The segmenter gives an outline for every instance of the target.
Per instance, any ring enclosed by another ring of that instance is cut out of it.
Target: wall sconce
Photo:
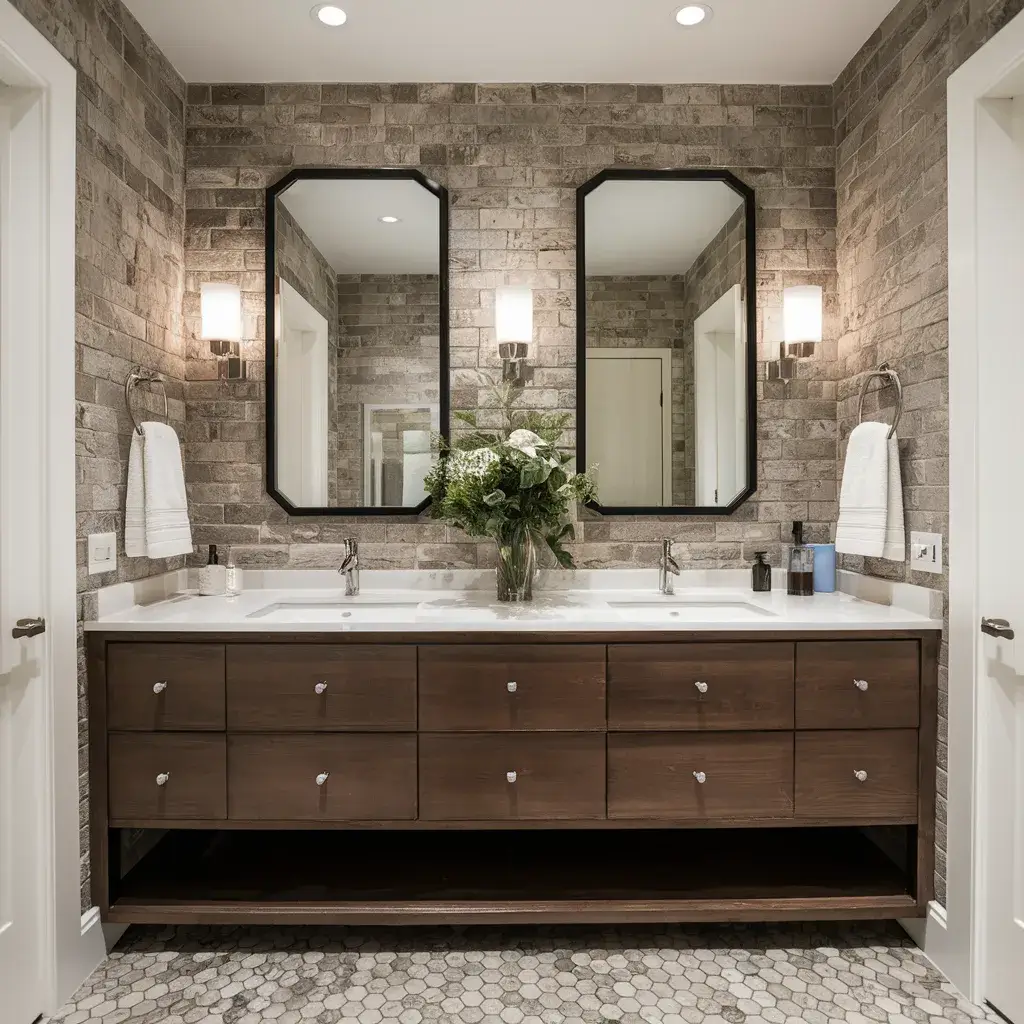
[[[496,289],[495,312],[495,332],[499,355],[502,360],[502,377],[503,381],[522,385],[526,378],[529,346],[533,338],[533,293],[531,288],[523,286],[502,286]]]
[[[244,380],[246,376],[246,365],[241,356],[242,325],[241,290],[237,284],[218,282],[201,283],[201,340],[209,341],[211,353],[219,359],[219,378],[230,380]]]
[[[789,380],[796,376],[796,362],[812,357],[823,336],[823,288],[815,285],[785,287],[783,295],[784,342],[780,343],[779,359],[768,363],[767,371],[768,379]]]

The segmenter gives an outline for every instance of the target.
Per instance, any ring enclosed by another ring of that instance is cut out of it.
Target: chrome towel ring
[[[894,437],[902,414],[903,404],[903,391],[901,382],[897,372],[890,367],[888,363],[883,363],[876,370],[870,371],[866,374],[860,395],[858,413],[858,422],[863,423],[863,410],[864,402],[871,381],[880,378],[883,382],[882,389],[892,386],[895,386],[897,399],[894,420],[888,436],[890,439]]]
[[[125,400],[128,412],[136,432],[141,435],[143,433],[140,423],[136,420],[132,407],[131,400],[132,390],[141,384],[159,385],[162,393],[164,405],[164,420],[168,421],[168,401],[165,383],[160,375],[153,371],[136,367],[128,374],[125,384]]]

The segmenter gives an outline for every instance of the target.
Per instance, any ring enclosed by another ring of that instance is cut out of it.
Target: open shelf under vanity
[[[178,830],[167,832],[113,887],[110,919],[117,921],[228,923],[355,923],[375,921],[409,924],[437,922],[455,915],[464,923],[504,920],[564,922],[659,920],[679,921],[843,917],[891,917],[912,912],[915,905],[912,827],[893,827],[876,831],[853,828],[790,828],[596,831],[547,829],[482,831]]]

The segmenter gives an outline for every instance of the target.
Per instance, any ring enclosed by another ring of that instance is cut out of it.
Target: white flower
[[[549,447],[548,443],[535,433],[525,429],[517,429],[511,433],[507,442],[509,446],[518,449],[530,458],[536,458],[538,447]]]
[[[487,473],[491,465],[499,461],[499,456],[487,448],[480,448],[469,451],[454,451],[450,459],[448,469],[449,479],[453,481],[469,477],[483,478]]]

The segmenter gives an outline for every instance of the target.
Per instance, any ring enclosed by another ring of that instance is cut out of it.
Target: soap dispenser
[[[199,595],[204,596],[219,596],[224,594],[226,590],[226,568],[219,564],[219,557],[216,545],[209,545],[208,564],[199,570]]]
[[[752,588],[754,593],[766,593],[772,590],[772,570],[770,564],[766,561],[767,552],[760,551],[755,553],[755,561],[752,567]]]
[[[790,553],[787,581],[788,594],[792,596],[813,596],[814,590],[814,552],[812,548],[804,544],[803,535],[804,524],[800,520],[793,523],[793,539],[794,545]]]

